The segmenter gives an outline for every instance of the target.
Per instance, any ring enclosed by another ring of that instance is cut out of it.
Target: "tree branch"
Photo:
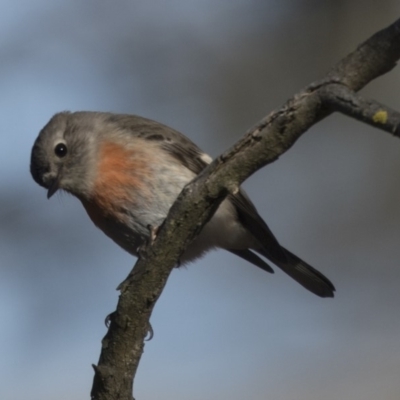
[[[216,159],[195,179],[184,189],[171,209],[154,242],[144,250],[143,254],[128,277],[119,288],[121,292],[116,312],[112,316],[108,332],[103,340],[99,363],[96,367],[91,397],[97,400],[131,400],[133,381],[143,349],[152,310],[166,283],[170,273],[188,244],[196,237],[205,223],[210,219],[220,203],[228,193],[235,193],[242,182],[257,170],[274,161],[292,146],[307,129],[334,111],[339,111],[367,123],[398,135],[399,114],[370,100],[364,100],[354,94],[372,80],[392,69],[400,57],[400,19],[387,28],[374,35],[341,61],[327,75],[324,79],[314,83],[290,99],[279,109],[271,113],[250,130],[237,144]]]
[[[391,133],[395,136],[400,136],[400,113],[389,108],[374,100],[369,99],[365,99],[355,93],[342,85],[336,85],[332,84],[325,87],[320,90],[320,95],[323,103],[333,111],[337,111],[387,132]]]

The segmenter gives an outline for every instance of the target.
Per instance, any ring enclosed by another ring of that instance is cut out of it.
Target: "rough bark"
[[[110,317],[109,330],[102,342],[102,349],[98,365],[94,367],[95,373],[91,397],[97,400],[132,400],[133,380],[143,351],[145,338],[149,330],[149,321],[153,308],[163,289],[171,272],[187,245],[199,232],[201,228],[211,217],[220,203],[229,192],[234,193],[243,181],[260,168],[274,161],[292,146],[301,135],[313,125],[333,112],[338,111],[383,130],[399,136],[400,114],[372,100],[361,99],[356,93],[372,80],[392,70],[400,56],[400,19],[390,26],[374,35],[336,65],[324,79],[313,83],[290,99],[280,108],[267,116],[250,129],[242,139],[215,160],[193,181],[183,191],[171,209],[154,242],[145,249],[128,277],[120,286],[121,293],[116,311]]]

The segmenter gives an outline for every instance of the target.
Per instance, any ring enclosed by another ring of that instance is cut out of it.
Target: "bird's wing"
[[[258,213],[255,207],[245,192],[241,189],[236,195],[229,195],[229,199],[235,207],[239,219],[242,224],[255,238],[259,242],[261,247],[268,253],[268,257],[274,262],[275,261],[287,262],[286,255],[281,246],[265,222]]]
[[[213,160],[188,138],[177,131],[162,124],[136,116],[135,127],[135,135],[147,140],[158,141],[161,147],[183,165],[197,175]],[[258,213],[255,207],[244,191],[241,188],[238,193],[229,195],[228,198],[234,206],[240,221],[259,242],[261,247],[267,251],[272,260],[286,262],[286,256],[276,238]],[[236,254],[249,261],[249,254],[244,255]],[[251,258],[256,260],[252,255]]]
[[[149,119],[137,116],[120,114],[118,115],[109,114],[109,120],[117,122],[119,128],[125,129],[135,136],[142,139],[154,142],[158,142],[161,148],[172,156],[183,165],[197,175],[209,164],[211,158],[207,155],[188,138],[179,132],[165,125]]]
[[[152,141],[158,141],[162,148],[184,166],[197,175],[212,161],[212,158],[205,153],[187,137],[169,127],[151,120],[139,117],[135,117],[134,127],[135,135],[141,138]],[[257,212],[254,206],[248,198],[244,191],[240,190],[237,194],[227,196],[234,206],[240,220],[244,225],[253,227],[254,232],[251,232],[254,236],[262,238],[262,246],[270,248],[271,254],[277,259],[284,260],[284,253],[280,251],[281,248],[272,233]],[[263,260],[249,249],[241,250],[228,250],[232,253],[261,268],[264,270],[272,273],[273,269]]]

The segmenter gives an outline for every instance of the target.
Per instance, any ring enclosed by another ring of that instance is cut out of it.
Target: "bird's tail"
[[[320,297],[334,297],[335,288],[331,281],[321,273],[285,248],[281,247],[286,259],[286,260],[279,259],[279,260],[273,258],[268,251],[262,248],[254,250],[270,260],[292,278],[305,288]]]

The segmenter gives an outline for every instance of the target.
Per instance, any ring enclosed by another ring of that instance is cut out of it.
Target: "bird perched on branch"
[[[211,158],[186,137],[178,132],[162,124],[138,116],[96,112],[63,112],[55,115],[40,132],[32,149],[30,170],[34,180],[47,190],[48,199],[60,189],[71,193],[81,201],[93,223],[115,242],[131,254],[137,256],[139,247],[150,237],[149,227],[160,226],[182,189],[211,162]],[[335,289],[331,282],[322,274],[280,245],[243,190],[239,190],[235,195],[230,195],[222,202],[212,218],[203,228],[200,234],[188,247],[182,256],[181,263],[191,262],[213,248],[223,248],[268,272],[274,271],[261,256],[266,258],[311,292],[322,297],[333,297]]]

